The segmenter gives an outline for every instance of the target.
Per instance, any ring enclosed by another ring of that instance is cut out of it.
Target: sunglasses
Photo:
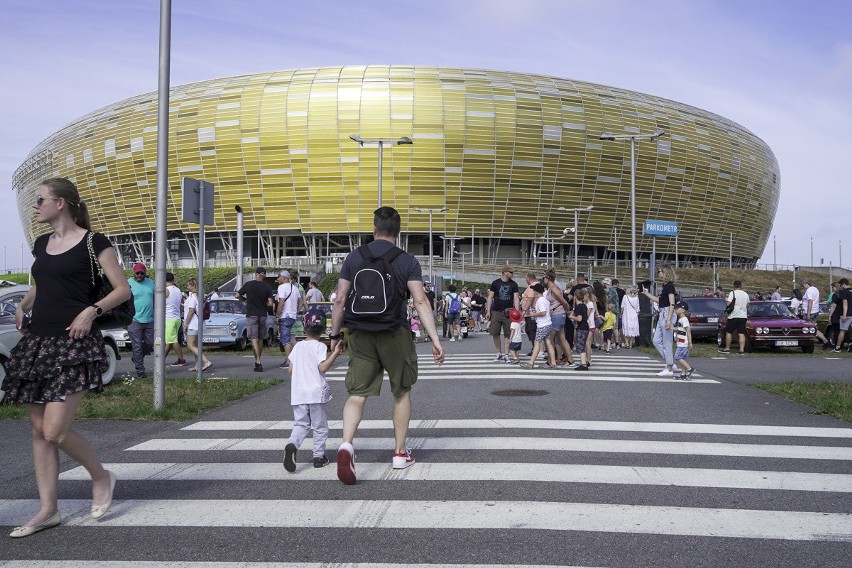
[[[138,271],[133,273],[138,276],[143,276],[147,274],[146,272],[142,271]]]
[[[46,199],[58,200],[62,198],[60,198],[49,196],[44,197],[40,195],[38,195],[35,200],[35,204],[40,207]]]

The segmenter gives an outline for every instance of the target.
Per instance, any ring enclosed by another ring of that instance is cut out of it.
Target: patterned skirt
[[[6,376],[1,386],[6,393],[6,400],[18,403],[42,403],[64,401],[67,396],[82,391],[100,392],[103,388],[102,375],[108,368],[108,358],[101,333],[96,330],[83,339],[73,339],[67,336],[37,336],[27,333],[12,350],[10,359],[6,364]]]

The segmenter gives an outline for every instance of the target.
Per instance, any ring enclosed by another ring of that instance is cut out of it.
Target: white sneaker
[[[450,342],[454,342],[456,341],[455,337],[451,337],[450,340]]]
[[[659,372],[655,375],[665,377],[670,377],[674,376],[674,375],[673,371],[667,369],[663,369],[663,370]]]
[[[405,453],[393,453],[392,465],[393,469],[404,469],[414,464],[416,460],[410,455],[410,450],[406,449]]]

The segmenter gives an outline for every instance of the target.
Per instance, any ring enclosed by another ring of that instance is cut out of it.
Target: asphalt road
[[[659,362],[634,351],[593,356],[592,372],[525,370],[491,361],[491,339],[479,335],[461,343],[444,342],[448,361],[440,369],[428,363],[428,345],[421,344],[421,377],[413,391],[413,422],[408,441],[419,463],[400,473],[390,469],[390,394],[370,400],[355,445],[359,484],[345,487],[336,480],[334,467],[309,468],[310,439],[302,445],[298,472],[289,475],[279,464],[290,426],[289,390],[277,358],[265,357],[266,372],[253,374],[251,358],[211,351],[215,377],[279,376],[282,384],[184,423],[78,422],[77,429],[91,438],[103,459],[120,477],[113,510],[98,523],[87,518],[91,488],[84,470],[63,456],[60,495],[63,526],[22,540],[0,539],[0,566],[121,566],[121,560],[139,567],[172,565],[205,566],[207,562],[254,562],[280,566],[428,565],[667,566],[848,566],[852,547],[852,430],[848,423],[807,413],[807,408],[745,385],[750,382],[825,376],[849,380],[849,361],[813,358],[696,359],[697,380],[686,383],[656,378]],[[5,457],[0,495],[0,525],[13,525],[35,512],[37,494],[31,470],[27,423],[3,420],[0,450]],[[328,411],[332,429],[327,452],[332,460],[339,441],[342,408],[345,398],[343,361],[328,374],[333,395]],[[504,390],[546,391],[538,396],[498,396]],[[129,353],[119,367],[129,370]]]

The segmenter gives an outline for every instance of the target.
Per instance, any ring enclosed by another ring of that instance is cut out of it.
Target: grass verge
[[[76,415],[77,419],[158,420],[181,421],[192,419],[204,411],[218,407],[228,402],[265,389],[280,383],[280,381],[249,379],[243,380],[208,380],[200,382],[177,379],[165,381],[165,404],[163,409],[158,411],[153,408],[153,379],[117,379],[99,395],[88,394],[84,399]],[[26,406],[3,402],[0,406],[0,419],[23,418],[27,416]]]
[[[751,385],[759,389],[782,396],[793,401],[803,403],[813,408],[813,413],[829,415],[852,423],[852,384],[835,382],[809,383],[786,382],[784,383],[760,383]]]

